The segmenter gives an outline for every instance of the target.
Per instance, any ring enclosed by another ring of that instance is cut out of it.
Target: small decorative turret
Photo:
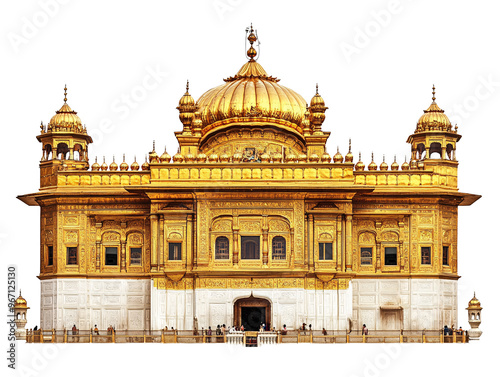
[[[141,168],[143,171],[147,171],[150,170],[150,166],[147,160],[147,156],[145,157],[145,161],[142,165]]]
[[[325,106],[323,98],[319,95],[318,90],[318,84],[316,84],[316,92],[315,96],[311,100],[311,104],[309,108],[311,115],[312,128],[313,134],[322,134],[321,127],[325,119],[325,111],[329,108]]]
[[[353,155],[351,151],[351,139],[349,139],[349,148],[348,152],[345,157],[344,160],[345,163],[353,163]]]
[[[478,340],[482,333],[482,332],[479,328],[481,321],[481,311],[482,309],[481,304],[476,297],[474,292],[473,298],[469,301],[467,309],[468,313],[468,321],[471,327],[469,331],[469,340]]]
[[[103,156],[103,162],[101,166],[101,171],[106,171],[108,170],[108,166],[105,161],[105,156]]]
[[[361,157],[361,153],[359,153],[359,161],[356,163],[355,168],[356,171],[363,171],[365,168],[365,164],[362,162]]]
[[[179,101],[179,105],[177,108],[179,111],[179,118],[183,125],[183,129],[182,134],[191,134],[191,127],[192,121],[194,117],[194,114],[197,109],[195,102],[193,98],[189,93],[189,81],[187,81],[186,87],[186,91]]]
[[[339,152],[339,148],[337,145],[337,152],[333,157],[333,162],[336,163],[342,163],[344,159],[343,158],[342,154]]]
[[[153,149],[149,154],[149,163],[159,163],[159,159],[158,155],[155,150],[155,141],[153,141]]]
[[[171,159],[171,157],[168,153],[165,145],[165,149],[164,152],[159,158],[160,163],[169,163]]]
[[[130,167],[132,171],[137,171],[141,168],[140,167],[136,160],[136,158],[134,155],[134,161],[131,165]]]
[[[397,170],[399,169],[399,165],[396,160],[396,156],[394,156],[394,161],[391,165],[391,170]]]
[[[17,340],[26,340],[26,332],[25,328],[27,321],[27,310],[30,309],[27,305],[27,301],[23,298],[20,290],[19,296],[16,300],[14,306],[14,319],[16,326],[17,330],[15,334]]]
[[[385,155],[383,155],[383,161],[380,166],[380,170],[383,171],[387,171],[388,169],[388,165],[385,161]]]
[[[368,170],[373,171],[377,170],[377,165],[374,161],[374,155],[372,152],[372,160],[370,164],[368,166]]]
[[[113,162],[110,164],[109,169],[111,171],[117,171],[118,169],[118,165],[115,161],[115,156],[113,156]]]
[[[120,171],[127,171],[129,167],[130,166],[126,163],[125,158],[125,154],[123,154],[123,161],[120,165]]]

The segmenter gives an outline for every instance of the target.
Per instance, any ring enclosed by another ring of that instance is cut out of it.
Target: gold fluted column
[[[335,270],[338,270],[339,266],[338,267],[339,255],[341,255],[342,249],[343,240],[342,237],[342,216],[338,215],[336,219],[336,242],[335,255],[332,256],[332,259],[335,265]]]
[[[263,247],[262,257],[263,265],[267,265],[268,263],[269,257],[269,241],[268,243],[269,236],[268,229],[269,231],[267,220],[267,215],[263,215],[264,225],[262,229]]]
[[[101,247],[102,227],[102,222],[96,222],[95,227],[96,225],[96,246],[95,250],[96,256],[96,271],[100,271],[101,269],[101,265],[100,261],[101,257]]]
[[[121,272],[125,272],[126,270],[126,242],[121,242],[120,245],[120,270]]]
[[[239,235],[239,228],[235,227],[233,227],[233,265],[237,265],[238,264],[239,246],[239,241],[238,243]]]
[[[190,270],[192,269],[193,253],[193,215],[191,214],[187,214],[186,235],[187,240],[186,251],[186,268]]]
[[[154,214],[152,214],[151,216],[150,214],[151,228],[151,271],[154,272],[158,272],[158,215]]]
[[[345,248],[345,265],[346,271],[352,271],[353,246],[352,245],[352,222],[353,216],[351,215],[346,215]]]
[[[295,267],[295,263],[294,244],[295,241],[294,236],[294,228],[290,228],[290,243],[289,241],[290,247],[290,268],[294,268]]]
[[[305,261],[306,265],[306,268],[309,270],[313,268],[314,264],[314,219],[312,214],[307,214],[307,257]]]
[[[158,256],[158,270],[160,271],[164,269],[165,261],[165,250],[164,250],[167,243],[165,239],[166,234],[165,227],[164,216],[165,215],[161,214],[158,217],[158,244],[157,248]]]

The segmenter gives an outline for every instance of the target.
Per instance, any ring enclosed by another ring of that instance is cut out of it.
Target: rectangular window
[[[105,265],[118,265],[118,248],[116,247],[105,247]]]
[[[241,236],[241,259],[260,259],[260,236]]]
[[[77,257],[77,247],[67,247],[67,265],[76,265],[78,264]]]
[[[51,245],[52,246],[47,246],[47,264],[48,266],[52,266],[53,264],[53,246]]]
[[[385,265],[388,266],[396,266],[397,264],[397,247],[385,247]]]
[[[332,243],[319,243],[319,260],[333,260],[332,245]]]
[[[131,247],[130,250],[130,265],[138,265],[138,266],[142,265],[142,248],[140,247]]]
[[[421,264],[430,265],[431,263],[431,247],[421,247]]]
[[[362,247],[361,250],[360,255],[361,253],[361,265],[371,265],[372,263],[372,248],[370,247]]]
[[[443,246],[443,265],[449,265],[448,257],[449,253],[449,246]]]
[[[182,243],[169,243],[169,260],[181,260],[181,257]]]

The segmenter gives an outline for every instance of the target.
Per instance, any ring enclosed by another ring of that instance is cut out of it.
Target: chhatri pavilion
[[[317,90],[308,104],[301,95],[283,86],[256,61],[257,34],[251,27],[248,31],[248,62],[219,86],[206,91],[197,101],[190,95],[188,86],[177,107],[182,125],[175,134],[179,145],[175,156],[153,149],[144,163],[89,163],[89,147],[92,141],[78,114],[68,105],[65,87],[64,103],[47,125],[42,124],[37,138],[42,145],[39,192],[18,196],[26,204],[40,207],[40,326],[45,329],[108,327],[131,330],[171,328],[189,330],[196,327],[244,325],[246,329],[257,329],[261,323],[277,328],[297,329],[303,322],[317,329],[360,329],[364,323],[371,329],[436,329],[457,324],[457,222],[458,206],[472,205],[480,196],[457,191],[456,144],[461,138],[434,98],[407,139],[411,149],[411,160],[402,164],[355,161],[350,149],[344,157],[338,150],[332,157],[324,147],[330,135],[324,128],[327,107]]]

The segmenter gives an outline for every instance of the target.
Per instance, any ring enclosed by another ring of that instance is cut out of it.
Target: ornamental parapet
[[[184,164],[151,164],[151,182],[153,185],[163,183],[166,181],[179,181],[188,180],[192,182],[201,181],[253,181],[257,180],[268,181],[305,181],[310,180],[341,181],[349,184],[353,182],[353,164],[315,163],[305,163],[292,165],[283,163],[234,164],[230,163],[196,164],[182,163]]]
[[[98,171],[61,171],[57,173],[57,186],[118,186],[141,185],[146,185],[150,183],[150,172],[148,171]]]
[[[354,172],[354,177],[355,185],[380,186],[427,186],[457,189],[457,178],[456,169],[447,170],[417,170],[395,171],[358,171]]]

